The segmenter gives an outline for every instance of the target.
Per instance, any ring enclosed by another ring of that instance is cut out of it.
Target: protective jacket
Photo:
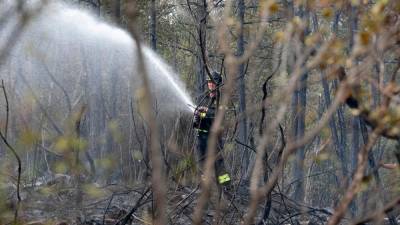
[[[198,131],[198,135],[207,134],[208,137],[208,135],[214,119],[216,114],[216,99],[212,97],[207,96],[202,102],[199,107],[203,106],[208,108],[206,112],[202,112],[202,111],[195,112],[193,125]]]
[[[209,135],[212,124],[215,117],[217,109],[216,98],[207,96],[198,107],[199,108],[195,111],[193,125],[198,131],[198,142],[197,149],[199,154],[200,160],[203,164],[206,155]],[[218,136],[217,143],[217,157],[215,163],[215,171],[218,184],[223,185],[228,185],[230,182],[230,177],[226,170],[224,165],[224,161],[220,153],[223,147],[222,139]],[[202,110],[206,107],[206,111]]]

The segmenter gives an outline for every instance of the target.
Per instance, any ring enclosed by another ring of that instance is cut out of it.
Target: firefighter
[[[211,80],[208,76],[207,79],[208,95],[204,97],[196,109],[194,113],[193,125],[197,130],[198,143],[197,144],[197,149],[200,159],[201,166],[203,165],[207,155],[208,137],[209,139],[210,129],[211,127],[217,112],[219,97],[219,92],[218,88],[222,85],[222,78],[219,73],[215,71],[211,73],[212,78]],[[215,171],[217,182],[220,185],[227,186],[231,181],[230,177],[224,166],[224,162],[220,151],[222,150],[223,144],[220,136],[218,136],[217,146],[216,151],[217,156],[215,164]]]

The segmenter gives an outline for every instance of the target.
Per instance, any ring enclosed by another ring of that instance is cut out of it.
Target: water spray
[[[195,111],[197,107],[191,104],[187,104],[188,108],[193,112]]]
[[[187,105],[193,106],[194,105],[189,96],[185,91],[181,88],[176,79],[174,79],[173,74],[170,68],[161,60],[148,48],[144,48],[143,50],[144,54],[147,58],[151,59],[151,63],[157,67],[160,71],[160,75],[164,77],[166,80],[176,92],[179,98]],[[148,65],[148,66],[150,70],[150,66]]]
[[[50,2],[40,15],[32,21],[12,52],[9,61],[10,68],[0,68],[0,73],[5,74],[1,69],[17,74],[16,67],[23,67],[20,72],[28,74],[28,82],[32,82],[36,85],[50,85],[48,73],[42,69],[45,65],[60,84],[70,81],[74,82],[83,78],[79,76],[85,76],[91,84],[89,88],[92,96],[103,94],[99,88],[104,82],[117,83],[119,95],[130,90],[135,92],[141,88],[141,81],[135,68],[137,62],[134,41],[127,32],[99,20],[88,12],[59,2]],[[179,81],[179,76],[155,53],[149,47],[143,46],[143,54],[150,81],[150,88],[155,99],[155,109],[168,113],[181,111],[193,113],[194,109],[187,107],[187,104],[194,105],[190,97],[185,90],[183,83]],[[67,89],[67,93],[81,92],[79,89]],[[13,25],[16,21],[12,21],[4,27]],[[121,98],[121,96],[112,96],[116,98]],[[0,9],[0,17],[3,13]]]

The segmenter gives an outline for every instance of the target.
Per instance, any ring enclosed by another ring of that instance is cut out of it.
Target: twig
[[[279,128],[281,136],[281,147],[279,152],[278,153],[277,162],[279,161],[286,146],[286,140],[284,135],[284,131],[282,126],[283,125],[279,124]]]
[[[141,196],[131,210],[120,220],[114,225],[123,225],[127,224],[131,217],[135,212],[141,205],[141,203],[143,199],[151,189],[150,187],[147,187],[143,194]]]
[[[290,214],[290,212],[288,207],[286,203],[284,194],[283,194],[281,189],[278,183],[277,187],[279,192],[279,195],[285,208],[285,209],[290,216]],[[294,224],[291,218],[291,216],[290,218],[291,224]],[[279,217],[278,220],[279,222]]]
[[[191,205],[195,199],[194,197],[192,200],[191,200],[181,208],[179,212],[176,213],[172,219],[176,218],[178,216],[185,211],[185,209]]]
[[[50,78],[55,84],[57,86],[60,88],[64,95],[66,100],[69,113],[71,113],[72,107],[69,95],[68,94],[64,87],[60,84],[51,72],[46,63],[44,62],[42,62],[42,64],[45,70]]]
[[[109,208],[113,199],[115,195],[115,193],[113,193],[112,196],[111,196],[106,208],[104,212],[102,221],[102,225],[104,225],[105,221],[105,218]]]
[[[266,108],[264,103],[267,98],[268,95],[267,90],[268,81],[273,77],[274,73],[270,75],[263,84],[262,88],[263,92],[262,104],[261,113],[261,117],[259,127],[259,134],[262,135],[263,133],[263,127],[265,116],[265,114]]]
[[[328,225],[334,225],[338,224],[344,215],[350,203],[355,196],[364,176],[364,172],[366,165],[369,152],[377,140],[378,140],[380,131],[379,127],[373,131],[369,139],[367,144],[361,149],[358,155],[358,159],[357,168],[352,181],[345,195],[339,205],[336,209],[335,212],[328,222]]]
[[[44,115],[49,121],[53,128],[54,128],[58,135],[62,135],[63,133],[62,129],[60,128],[59,127],[56,123],[50,116],[43,105],[31,86],[28,82],[25,76],[21,73],[17,74],[20,76],[23,82],[27,87],[31,93],[32,97],[36,102],[38,105],[38,106]]]
[[[180,205],[192,196],[193,196],[195,192],[199,189],[200,185],[196,185],[198,186],[191,192],[190,192],[188,196],[187,196],[179,202],[178,203],[174,208],[174,210],[172,210],[169,214],[169,215],[176,211]],[[183,211],[192,201],[182,207],[180,211],[171,219],[173,219]]]
[[[255,153],[256,153],[256,150],[252,147],[239,141],[238,139],[235,139],[235,142],[238,144],[243,146],[247,148]]]
[[[4,135],[7,139],[8,128],[9,118],[9,103],[7,94],[4,82],[4,80],[1,80],[1,87],[3,91],[4,96],[6,103],[6,121],[4,131]]]
[[[82,182],[80,176],[80,156],[79,158],[80,149],[79,149],[75,146],[71,148],[73,154],[74,152],[75,156],[75,163],[74,161],[72,165],[73,171],[73,175],[76,179],[77,192],[76,197],[76,203],[81,209],[82,207],[82,200],[83,196],[82,189]],[[80,109],[77,113],[73,119],[74,119],[73,134],[74,138],[80,141],[81,131],[80,127],[82,119],[83,116],[86,111],[86,106],[82,105]]]
[[[322,129],[329,120],[343,99],[347,89],[347,86],[343,81],[332,104],[317,125],[301,139],[287,146],[283,152],[282,157],[270,176],[269,181],[262,187],[258,188],[257,178],[260,177],[260,168],[262,168],[261,161],[263,157],[265,147],[270,141],[268,135],[263,136],[257,148],[257,155],[255,167],[253,171],[251,187],[252,193],[252,200],[249,207],[249,212],[246,217],[245,224],[251,224],[254,218],[259,201],[263,199],[269,192],[271,192],[281,173],[284,166],[290,155],[294,153],[298,148],[307,143]],[[298,68],[294,72],[288,86],[287,93],[290,93],[293,91],[298,80],[301,74],[304,74],[306,69],[299,66],[303,64],[301,60],[298,64]],[[270,125],[268,133],[282,120],[287,107],[285,102],[278,110],[277,119]],[[286,96],[291,96],[290,94]]]
[[[141,140],[140,136],[137,130],[138,129],[135,120],[134,112],[133,101],[131,97],[130,99],[130,103],[131,117],[133,125],[133,129],[135,134],[135,136],[139,144],[139,149],[141,149],[143,151],[143,144]],[[150,169],[150,167],[147,160],[143,160],[144,163],[146,167],[146,170],[149,171]],[[142,152],[143,156],[145,154]]]
[[[285,224],[286,221],[290,220],[292,225],[297,223],[293,223],[292,218],[305,214],[306,214],[317,217],[321,220],[323,219],[318,216],[314,214],[310,214],[314,212],[319,212],[319,210],[317,209],[311,209],[303,212],[299,212],[291,215],[287,218],[280,222],[278,225]]]
[[[6,145],[11,151],[15,157],[17,161],[18,165],[17,185],[17,205],[15,210],[14,219],[14,224],[18,224],[17,223],[18,212],[21,200],[20,191],[20,183],[21,179],[22,165],[21,160],[18,154],[14,148],[10,145],[7,139],[7,128],[9,113],[9,103],[7,97],[7,93],[4,84],[3,79],[1,89],[2,87],[3,91],[6,101],[7,117],[7,121],[4,135],[1,130],[0,128],[0,136],[3,141]]]
[[[259,222],[258,225],[262,225],[263,222],[266,221],[269,216],[270,211],[272,204],[272,192],[269,192],[267,198],[265,205],[264,212],[262,218]],[[275,163],[276,165],[279,161],[282,155],[282,153],[285,147],[286,147],[286,143],[283,129],[281,125],[282,124],[279,124],[279,128],[281,136],[281,147],[279,150],[276,163]],[[274,184],[277,186],[280,194],[280,196],[287,212],[290,213],[283,197],[283,195],[278,184],[279,183]],[[263,169],[266,171],[268,171],[267,165],[268,160],[267,155],[265,155],[266,166],[267,167]],[[268,175],[264,180],[265,183],[268,179]],[[293,224],[293,221],[290,222]]]
[[[356,225],[362,225],[368,222],[370,222],[380,217],[380,216],[388,213],[400,205],[400,198],[398,198],[393,201],[387,204],[384,208],[384,209],[379,212],[377,212],[365,218],[359,220],[351,224]]]
[[[281,65],[282,59],[281,60],[282,51],[280,51],[278,64],[276,66],[272,73],[265,81],[262,87],[263,94],[261,108],[261,118],[259,128],[259,134],[262,135],[263,135],[263,126],[265,117],[266,105],[266,101],[268,96],[267,89],[268,82],[272,79],[274,75],[278,72]]]

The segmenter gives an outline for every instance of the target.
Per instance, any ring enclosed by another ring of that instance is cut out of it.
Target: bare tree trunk
[[[100,17],[101,13],[101,4],[100,0],[79,0],[80,3],[83,3],[88,5],[92,7],[93,11],[97,14],[96,15]]]
[[[116,23],[119,24],[121,23],[121,0],[114,0],[114,18]]]
[[[342,176],[345,177],[347,173],[347,158],[345,154],[345,145],[340,142],[338,128],[335,120],[335,116],[332,116],[332,117],[329,122],[329,126],[333,140],[338,156],[341,160],[341,164]],[[331,104],[331,97],[329,85],[324,72],[321,72],[321,81],[323,89],[323,91],[325,106],[327,109]],[[319,28],[316,14],[313,14],[312,18],[314,30],[316,32],[320,31],[319,30]],[[338,30],[334,27],[337,27],[338,19],[340,18],[336,17],[333,23],[333,32],[337,31]],[[340,127],[343,128],[343,126]],[[338,16],[341,14],[337,15]]]
[[[360,122],[358,117],[351,117],[352,134],[351,155],[351,168],[353,173],[356,170],[358,161],[357,158],[358,153],[360,148],[359,137],[360,139]],[[349,31],[350,35],[349,40],[349,49],[353,49],[352,48],[354,44],[354,32],[356,31],[358,22],[357,15],[357,11],[355,7],[351,7],[350,18],[350,24]],[[352,202],[350,204],[350,209],[352,214],[355,215],[357,212],[357,203],[356,205],[357,198],[354,198]]]
[[[356,169],[357,167],[357,157],[360,146],[359,140],[360,132],[359,126],[359,122],[357,117],[352,117],[351,121],[352,137],[352,142],[350,150],[351,150],[351,170],[353,173]],[[355,198],[350,204],[350,209],[352,214],[355,215],[357,211],[357,207],[358,209]]]
[[[206,67],[202,54],[203,49],[207,49],[207,13],[207,4],[206,0],[198,0],[197,3],[198,7],[197,8],[196,18],[198,25],[197,24],[198,42],[198,47],[196,57],[196,95],[198,99],[195,100],[199,101],[201,99],[201,95],[205,90],[204,88],[206,71],[205,68]]]
[[[334,130],[339,133],[334,134],[334,140],[336,144],[336,138],[340,138],[339,139],[336,146],[337,146],[337,151],[339,156],[342,160],[341,162],[342,176],[344,177],[348,175],[348,158],[346,155],[347,138],[346,125],[345,126],[343,107],[339,107],[337,113],[338,124],[337,128],[332,129],[332,132],[336,132]],[[336,12],[332,26],[332,31],[336,36],[338,33],[338,25],[340,18],[341,12],[339,11],[337,12]],[[332,125],[330,123],[330,127],[336,127],[336,123],[334,118],[333,117],[332,124]],[[337,84],[335,81],[333,84],[335,89],[337,88]],[[329,89],[329,85],[327,88]]]
[[[239,106],[239,114],[243,116],[238,125],[238,140],[243,143],[247,145],[247,128],[246,105],[246,96],[245,73],[245,64],[243,63],[239,65],[238,72],[238,84]],[[244,42],[244,31],[243,33],[244,26],[245,4],[244,0],[238,0],[238,13],[239,11],[238,17],[241,28],[238,38],[237,43],[237,55],[242,56],[244,52],[245,43]],[[239,150],[242,154],[241,155],[241,165],[243,165],[241,173],[247,176],[247,172],[249,161],[249,153],[242,144],[239,148]]]
[[[290,141],[294,141],[298,139],[299,109],[299,91],[297,87],[293,92],[292,96],[291,105],[291,121],[292,131],[290,134]],[[295,57],[295,53],[293,50],[294,43],[290,42],[288,45],[287,53],[288,57],[286,66],[288,74],[291,74],[295,64],[296,59]],[[297,172],[299,165],[297,158],[293,163],[291,180],[301,181],[301,172],[299,175]],[[285,1],[286,6],[288,14],[288,20],[290,20],[294,17],[295,11],[294,5],[292,1]],[[299,194],[297,190],[299,182],[295,182],[294,185],[295,192],[294,195],[298,195]]]
[[[307,84],[308,72],[302,75],[299,83],[300,87],[297,94],[297,105],[295,105],[293,109],[297,111],[297,116],[295,122],[294,127],[296,130],[295,141],[304,137],[305,129],[305,116],[307,100]],[[305,146],[299,148],[296,152],[296,158],[294,163],[293,172],[293,180],[298,181],[294,185],[294,192],[293,196],[296,201],[303,202],[304,200],[304,170],[305,150]],[[299,11],[300,16],[307,21],[309,20],[309,14],[308,9],[301,8]],[[309,32],[308,26],[303,33],[305,37]]]
[[[150,44],[151,48],[155,51],[157,50],[157,41],[156,24],[157,21],[156,16],[156,0],[151,0],[150,4],[150,24],[149,22],[150,30]]]
[[[296,123],[294,124],[296,131],[297,129],[296,135],[296,139],[300,139],[304,136],[305,130],[305,119],[306,103],[307,83],[306,85],[308,74],[304,74],[301,80],[300,85],[301,83],[301,88],[298,92],[297,99],[297,106],[295,109],[297,113]],[[302,202],[304,197],[304,168],[305,152],[305,148],[301,146],[296,152],[296,158],[293,170],[293,179],[297,181],[294,186],[294,199],[298,201]]]

